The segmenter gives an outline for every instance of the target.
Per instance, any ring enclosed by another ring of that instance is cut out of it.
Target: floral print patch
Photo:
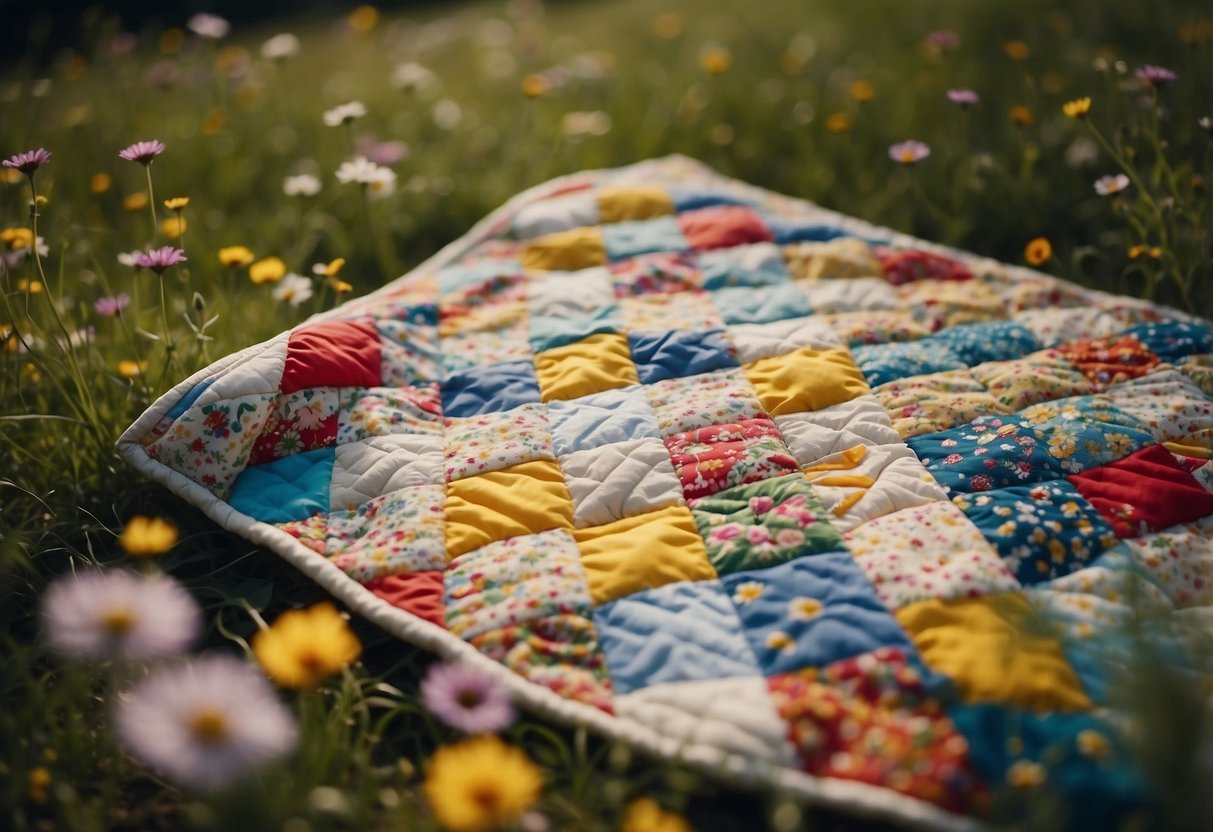
[[[540,459],[554,459],[551,436],[543,405],[532,403],[522,405],[511,410],[487,413],[477,416],[445,420],[444,449],[445,478],[448,482],[488,471],[499,470],[519,463]]]
[[[339,392],[337,388],[317,387],[279,395],[251,451],[249,464],[258,464],[300,453],[331,446],[336,442]]]
[[[686,291],[674,294],[656,294],[637,296],[626,296],[620,299],[620,311],[626,330],[636,332],[660,332],[670,330],[694,330],[698,331],[723,328],[724,321],[712,298],[711,294],[705,291]]]
[[[615,296],[619,298],[641,295],[669,294],[695,290],[702,286],[702,275],[691,255],[683,253],[659,253],[617,262],[609,265]]]
[[[371,500],[354,510],[329,514],[325,552],[332,562],[357,581],[364,583],[383,576],[443,569],[447,563],[443,518],[444,488],[440,485],[425,485],[405,488]]]
[[[397,388],[356,388],[345,391],[339,410],[337,444],[347,444],[376,436],[401,433],[439,433],[443,430],[442,415],[442,403],[438,384]]]
[[[798,471],[798,465],[785,444],[775,424],[768,419],[758,418],[725,425],[715,425],[669,436],[665,442],[687,500],[712,494],[729,487]]]
[[[644,387],[662,434],[669,435],[715,424],[727,424],[766,415],[750,383],[740,369],[731,369],[682,378],[667,379]]]

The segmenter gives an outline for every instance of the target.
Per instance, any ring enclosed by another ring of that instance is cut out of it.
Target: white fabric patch
[[[1207,440],[1213,436],[1213,404],[1193,381],[1175,369],[1166,369],[1124,382],[1108,389],[1106,395],[1118,409],[1135,418],[1160,442],[1181,441],[1196,434],[1201,434],[1195,438]]]
[[[513,219],[512,228],[518,238],[527,239],[583,226],[594,226],[599,224],[599,213],[596,193],[590,189],[584,192],[565,195],[539,201],[518,210]]]
[[[578,451],[561,458],[560,463],[574,506],[574,524],[579,528],[600,525],[668,506],[684,503],[682,490],[663,441],[653,438],[645,438]]]
[[[192,405],[196,407],[227,399],[236,399],[246,396],[269,393],[273,397],[277,396],[284,371],[287,349],[287,338],[280,338],[265,345],[264,350],[229,368],[212,383]]]
[[[330,507],[332,511],[352,510],[374,498],[411,486],[443,484],[443,451],[441,434],[396,434],[376,437],[336,447],[330,487]]]
[[[795,753],[786,739],[787,727],[777,714],[764,679],[757,677],[741,677],[727,679],[681,682],[658,685],[616,697],[614,703],[617,713],[622,717],[636,721],[653,731],[690,745],[703,745],[763,760],[789,765],[794,763]]]
[[[530,281],[527,285],[528,310],[531,316],[561,317],[578,312],[588,312],[614,305],[616,301],[610,271],[604,267],[594,267],[574,272],[549,272]]]
[[[893,512],[947,499],[947,493],[934,479],[907,445],[899,444],[869,446],[863,459],[849,469],[809,472],[807,476],[826,509],[831,523],[841,532],[846,533],[866,522]],[[863,476],[875,482],[869,487],[827,485],[831,477]],[[844,508],[844,501],[860,492],[859,498]],[[828,457],[818,464],[832,461]]]
[[[828,326],[815,317],[810,316],[759,324],[744,324],[727,327],[726,334],[736,348],[738,360],[743,365],[768,357],[783,355],[804,347],[816,349],[825,349],[842,346],[839,336]]]
[[[819,281],[800,281],[796,284],[807,297],[814,312],[818,314],[890,310],[898,307],[898,297],[892,286],[884,278],[868,277],[864,278],[847,278]]]
[[[1162,532],[1122,541],[1139,565],[1145,568],[1147,576],[1158,585],[1178,609],[1201,606],[1213,608],[1213,515],[1191,524],[1172,527]]]
[[[858,445],[904,445],[903,441],[893,428],[887,411],[872,394],[865,394],[854,399],[816,411],[778,416],[774,420],[793,456],[801,467],[813,464],[824,458]]]
[[[1143,578],[1140,573],[1129,568],[1112,568],[1102,565],[1096,565],[1072,573],[1048,582],[1036,585],[1034,589],[1039,591],[1052,590],[1073,595],[1088,595],[1118,604],[1128,604],[1147,616],[1172,612],[1173,605],[1161,589]],[[1127,567],[1132,567],[1127,558],[1122,553],[1117,561]],[[1111,551],[1104,559],[1112,557]]]
[[[1114,317],[1099,309],[1090,307],[1030,309],[1015,314],[1013,319],[1031,331],[1046,349],[1071,340],[1106,337],[1120,332],[1125,326]]]

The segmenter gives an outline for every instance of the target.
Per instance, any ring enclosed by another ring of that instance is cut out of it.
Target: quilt
[[[126,460],[230,529],[284,557],[357,612],[403,639],[494,673],[529,710],[704,767],[732,780],[777,786],[823,804],[932,829],[980,828],[1009,794],[1046,795],[1090,828],[1110,828],[1148,805],[1151,795],[1125,744],[1133,726],[1116,695],[1143,644],[1207,692],[1211,676],[1195,647],[1213,612],[1213,329],[1201,319],[924,242],[726,178],[683,156],[561,178],[523,193],[407,276],[197,373],[160,398],[119,440]]]

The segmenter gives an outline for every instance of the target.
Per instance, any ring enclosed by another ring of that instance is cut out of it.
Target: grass
[[[125,520],[137,514],[172,518],[182,538],[159,565],[186,584],[205,609],[209,645],[243,645],[263,618],[321,599],[322,593],[272,556],[229,534],[127,469],[112,450],[117,435],[165,389],[212,360],[273,335],[337,301],[331,289],[294,308],[217,260],[219,247],[241,244],[306,276],[314,263],[347,258],[342,276],[362,295],[420,262],[514,193],[552,176],[680,151],[726,173],[882,224],[1012,262],[1022,262],[1028,241],[1045,236],[1054,253],[1042,268],[1098,288],[1160,299],[1209,317],[1213,312],[1213,264],[1207,182],[1213,177],[1208,78],[1213,70],[1213,28],[1198,3],[906,2],[768,0],[750,14],[723,0],[439,6],[384,18],[362,33],[342,19],[277,20],[211,42],[150,26],[124,44],[112,19],[90,11],[77,44],[38,43],[3,71],[0,147],[5,154],[45,145],[55,156],[38,174],[38,233],[46,239],[45,278],[15,242],[0,280],[0,573],[5,664],[0,715],[0,825],[16,830],[425,828],[432,823],[418,789],[422,761],[453,736],[420,709],[416,689],[429,657],[355,620],[365,650],[361,663],[317,694],[328,707],[306,709],[303,750],[245,792],[214,799],[176,790],[121,755],[103,726],[113,678],[54,658],[38,641],[37,604],[44,588],[57,574],[122,559],[116,538]],[[554,828],[613,829],[630,798],[651,794],[704,828],[855,827],[848,819],[802,809],[782,796],[731,790],[673,764],[650,762],[580,733],[526,719],[508,734],[543,765],[549,784],[542,805]],[[172,215],[158,201],[186,195],[185,263],[157,279],[119,264],[117,254],[168,241],[138,198],[149,186],[142,167],[116,158],[119,148],[154,136],[169,147],[151,167],[159,221]],[[372,201],[333,174],[363,135],[408,142],[394,195]],[[0,227],[23,228],[30,222],[28,185],[19,177],[0,187]],[[301,54],[276,64],[258,56],[258,44],[281,30],[300,35]],[[932,155],[912,168],[889,160],[887,146],[908,137],[928,142]],[[1131,73],[1143,63],[1165,64],[1179,73],[1174,85],[1144,92]],[[369,114],[346,129],[325,126],[321,113],[352,98],[365,102]],[[434,84],[404,91],[391,83],[395,66],[415,61],[434,71]],[[283,195],[284,176],[316,174],[324,186],[314,198]],[[1092,182],[1125,166],[1133,184],[1119,196],[1098,196]],[[123,291],[133,300],[122,316],[102,317],[93,302]],[[923,38],[937,28],[959,33],[958,49],[930,49]],[[32,799],[28,777],[41,766],[53,775],[45,800]],[[1088,119],[1068,119],[1061,105],[1084,95],[1094,100]],[[980,92],[980,104],[963,110],[944,96],[959,86]],[[522,78],[539,74],[543,95],[526,97]],[[1192,752],[1175,736],[1173,766]]]

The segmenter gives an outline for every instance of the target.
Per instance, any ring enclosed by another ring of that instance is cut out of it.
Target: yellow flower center
[[[103,615],[101,622],[106,632],[113,636],[119,637],[128,633],[134,627],[136,620],[134,613],[129,608],[118,608],[109,611]]]
[[[472,786],[469,792],[470,799],[488,813],[495,814],[500,806],[502,796],[500,790],[490,783],[479,783]]]
[[[204,744],[211,745],[217,745],[225,741],[230,733],[230,726],[229,721],[225,714],[213,709],[201,709],[194,713],[189,722],[190,732],[194,739]]]

